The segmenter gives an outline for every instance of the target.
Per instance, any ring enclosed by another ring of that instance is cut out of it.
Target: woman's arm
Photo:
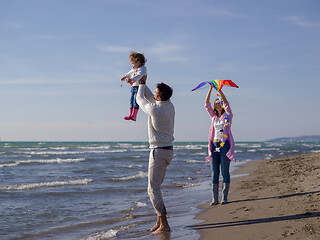
[[[210,84],[210,88],[207,94],[205,101],[205,107],[210,117],[213,118],[215,114],[211,106],[210,100],[211,92],[213,87]]]
[[[219,92],[219,93],[221,96],[224,103],[227,103],[228,102],[223,92],[222,91],[221,89]]]
[[[205,104],[209,103],[210,102],[210,98],[212,90],[213,87],[210,85],[210,88],[208,92],[205,100]]]

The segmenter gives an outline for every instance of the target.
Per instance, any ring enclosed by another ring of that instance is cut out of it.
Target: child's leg
[[[132,86],[132,93],[133,99],[132,101],[133,111],[131,116],[131,120],[136,121],[137,114],[139,109],[139,106],[136,101],[136,98],[139,86],[138,88],[138,86],[134,86],[133,88]]]
[[[138,88],[138,86],[134,86],[133,88],[132,86],[132,94],[131,107],[134,108],[139,109],[139,106],[136,101],[136,98],[139,86]]]
[[[135,87],[131,87],[131,91],[130,102],[130,112],[128,116],[124,117],[125,120],[131,120],[131,118],[133,114],[133,107],[136,101],[135,95],[136,95],[134,88]]]

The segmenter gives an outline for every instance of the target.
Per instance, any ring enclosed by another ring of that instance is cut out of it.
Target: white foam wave
[[[133,225],[123,226],[118,229],[112,229],[105,231],[103,231],[91,234],[90,236],[87,236],[81,239],[82,240],[103,240],[107,239],[114,238],[116,237],[118,232],[127,230],[128,229],[134,226],[136,226],[136,224],[131,224]]]
[[[207,147],[207,145],[184,145],[180,146],[174,146],[174,149],[180,150],[178,149],[183,150],[187,149],[190,150],[200,150],[204,147]]]
[[[136,168],[134,167],[142,168],[143,166],[139,164],[133,164],[126,167],[129,168]]]
[[[36,151],[22,152],[18,152],[16,153],[22,154],[39,155],[73,155],[77,154],[94,153],[98,154],[113,153],[120,153],[128,151],[124,149],[120,149],[118,150],[104,150],[86,151]]]
[[[242,147],[257,148],[261,148],[261,144],[259,143],[235,143],[236,147]]]
[[[311,153],[319,153],[320,151],[320,150],[311,150]]]
[[[111,229],[109,230],[97,233],[91,234],[93,235],[82,238],[82,240],[99,240],[108,239],[116,237],[117,234],[120,230]]]
[[[62,181],[45,182],[41,183],[32,183],[28,184],[14,185],[0,186],[0,191],[17,191],[30,190],[39,188],[44,187],[57,187],[69,185],[86,185],[93,181],[93,179],[79,179],[81,180]]]
[[[44,148],[38,148],[34,147],[36,148],[20,148],[17,150],[24,151],[31,151],[40,150],[44,150]]]
[[[134,204],[138,207],[146,207],[147,205],[147,203],[137,202]]]
[[[184,162],[191,163],[203,163],[206,161],[192,160],[184,160]]]
[[[8,163],[4,163],[0,164],[0,168],[3,167],[12,167],[17,166],[21,164],[33,164],[38,163],[45,164],[62,163],[71,163],[85,161],[85,159],[84,158],[80,158],[72,159],[73,158],[63,159],[58,158],[56,159],[50,159],[46,160],[42,159],[36,160],[25,160],[12,162]]]
[[[146,152],[151,150],[148,148],[142,148],[140,149],[131,149],[131,151],[138,152]]]
[[[246,151],[248,152],[256,152],[256,149],[250,149],[248,150]]]
[[[261,151],[278,151],[281,149],[279,148],[262,148],[257,150]]]
[[[134,145],[130,148],[148,148],[148,144],[143,144],[145,145]]]
[[[123,148],[131,148],[132,146],[132,144],[128,143],[118,143],[117,145]]]
[[[201,152],[199,153],[194,153],[194,155],[203,156],[209,155],[205,152]]]
[[[64,151],[70,148],[66,147],[50,147],[50,149],[55,150],[62,150]]]
[[[200,183],[190,183],[186,182],[180,183],[182,182],[178,182],[174,184],[176,185],[174,186],[179,187],[186,188],[200,186]]]
[[[272,159],[273,157],[273,155],[272,154],[268,154],[264,156],[266,157],[263,159]]]
[[[113,180],[120,181],[127,181],[140,178],[145,178],[147,177],[147,173],[145,172],[138,172],[137,174],[130,176],[123,177],[119,178],[113,178]]]
[[[90,150],[101,149],[110,149],[110,146],[108,145],[104,146],[95,146],[89,147],[91,146],[81,147],[77,147],[80,149],[86,149]]]

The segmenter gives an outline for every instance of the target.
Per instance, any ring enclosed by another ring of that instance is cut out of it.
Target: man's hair
[[[147,60],[142,53],[140,53],[132,51],[130,55],[129,54],[129,59],[135,62],[139,61],[141,64],[141,66],[144,66]]]
[[[173,91],[171,87],[162,82],[157,84],[157,88],[159,89],[159,95],[162,101],[166,101],[170,99],[173,93]]]

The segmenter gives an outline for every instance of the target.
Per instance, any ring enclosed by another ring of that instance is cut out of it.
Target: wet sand
[[[189,227],[200,231],[201,236],[201,240],[221,239],[236,240],[240,239],[247,240],[251,239],[256,240],[262,239],[266,240],[285,239],[310,239],[315,240],[320,238],[320,153],[309,154],[249,162],[242,168],[236,171],[234,174],[250,173],[250,175],[232,179],[230,188],[229,203],[225,205],[208,206],[210,202],[201,206],[204,211],[196,217],[206,222],[190,226]]]

